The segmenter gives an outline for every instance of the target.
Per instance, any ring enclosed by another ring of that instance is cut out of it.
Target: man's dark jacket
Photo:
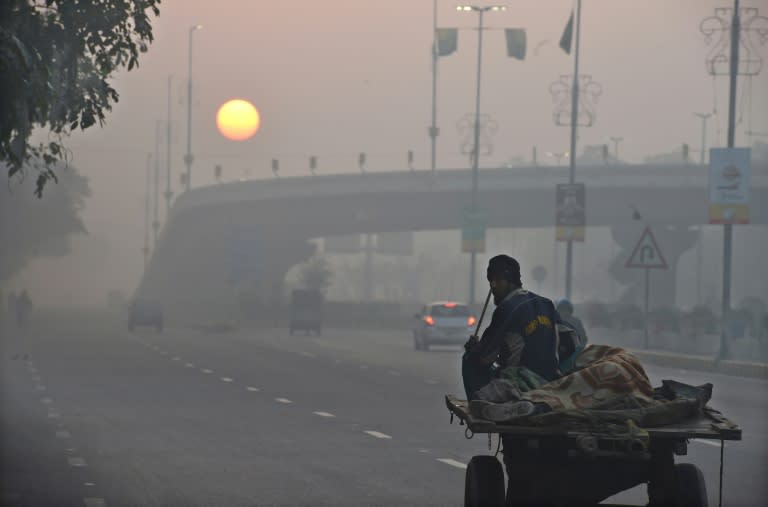
[[[527,290],[516,289],[504,298],[493,312],[491,322],[482,335],[482,339],[468,348],[466,357],[469,361],[490,367],[495,361],[503,368],[510,366],[524,366],[547,380],[553,380],[558,377],[557,337],[555,327],[561,320],[559,315],[552,301]]]

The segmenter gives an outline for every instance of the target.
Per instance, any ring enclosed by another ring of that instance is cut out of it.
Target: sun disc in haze
[[[226,102],[218,110],[216,118],[217,127],[222,135],[230,140],[239,141],[247,140],[257,132],[260,126],[260,116],[258,110],[248,101],[240,99],[234,99]]]

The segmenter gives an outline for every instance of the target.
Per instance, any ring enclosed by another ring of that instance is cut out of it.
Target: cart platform
[[[742,440],[742,429],[713,408],[705,406],[701,415],[679,423],[656,427],[645,428],[650,439],[691,439]],[[446,405],[451,414],[459,419],[460,424],[465,424],[470,431],[475,434],[500,434],[522,436],[546,436],[577,437],[586,433],[594,435],[594,431],[575,430],[559,426],[526,426],[518,424],[499,424],[473,416],[469,410],[468,401],[446,394],[445,399]]]

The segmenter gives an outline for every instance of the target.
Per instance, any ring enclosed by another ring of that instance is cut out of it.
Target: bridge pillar
[[[652,226],[651,229],[658,245],[668,265],[668,270],[652,269],[650,275],[650,308],[676,306],[677,288],[677,273],[678,261],[683,253],[694,246],[699,239],[699,232],[680,226]],[[611,236],[620,248],[609,269],[611,276],[618,282],[629,286],[616,302],[642,304],[644,293],[644,269],[625,268],[625,265],[641,236],[646,224],[638,223],[630,226],[611,227]]]

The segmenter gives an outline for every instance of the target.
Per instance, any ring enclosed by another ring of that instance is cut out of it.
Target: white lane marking
[[[363,432],[373,437],[381,439],[392,439],[392,437],[383,433],[375,431],[369,430],[367,430]]]
[[[186,364],[185,362],[185,367],[189,368],[193,368],[195,364],[188,362]]]
[[[391,370],[387,373],[393,376],[401,376],[401,373],[399,371],[393,370]]]
[[[455,460],[447,458],[438,458],[437,461],[460,469],[466,469],[467,465]]]
[[[304,351],[300,351],[299,354],[305,357],[312,358],[316,358],[316,355],[312,353]]]
[[[39,385],[35,388],[39,391],[46,391],[46,386],[42,385]]]
[[[62,439],[66,439],[71,437],[71,435],[69,431],[65,430],[59,430],[57,431],[56,432],[56,437]]]
[[[719,448],[722,445],[718,442],[707,440],[705,440],[695,439],[694,442]]]
[[[205,374],[212,374],[213,372],[213,370],[202,368],[200,371]]]
[[[53,399],[49,397],[45,397],[40,399],[40,402],[44,404],[49,404],[53,403]]]
[[[364,365],[360,365],[360,369],[368,369],[368,365],[362,364]]]
[[[77,467],[83,467],[87,466],[86,462],[85,461],[82,457],[71,457],[67,459],[67,460],[70,466]]]
[[[251,386],[247,386],[246,389],[247,390],[251,392],[256,392],[260,391],[260,389],[256,387]]]
[[[327,412],[319,411],[315,411],[314,414],[322,417],[331,418],[335,417],[336,416],[332,414]]]
[[[35,382],[40,382],[42,380],[40,376],[33,376],[32,379]]]
[[[180,358],[181,357],[175,356],[170,359],[173,361],[179,361],[182,359]]]
[[[292,403],[292,401],[288,399],[284,398],[275,398],[275,401],[280,402],[278,403],[288,404]]]
[[[51,419],[57,419],[61,417],[61,415],[59,412],[52,410],[51,409],[48,413],[47,417]]]
[[[227,377],[221,377],[221,380],[224,382],[233,382],[234,379]]]
[[[168,355],[168,352],[163,350],[161,350],[158,352],[162,355]]]
[[[87,497],[83,499],[85,507],[106,507],[106,501],[102,498]]]
[[[86,482],[85,481],[84,486],[88,487],[92,487],[95,486],[95,483],[91,482]]]

